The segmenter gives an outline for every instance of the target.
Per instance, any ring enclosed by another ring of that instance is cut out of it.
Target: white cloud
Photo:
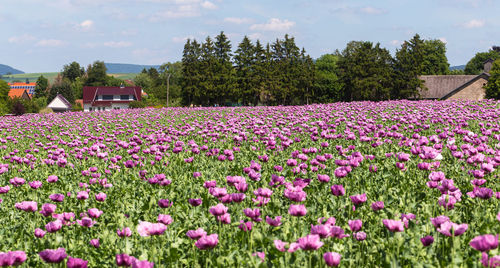
[[[76,25],[75,26],[76,29],[83,31],[88,31],[93,27],[94,23],[92,20],[86,20]]]
[[[23,34],[25,35],[18,36],[14,36],[9,38],[8,41],[10,43],[16,43],[18,44],[32,42],[36,40],[36,38],[28,34]]]
[[[366,14],[376,15],[385,13],[386,12],[382,9],[380,9],[372,7],[364,7],[359,9],[360,12]]]
[[[66,42],[61,40],[53,39],[45,39],[38,41],[36,44],[36,46],[43,47],[61,47],[66,45]]]
[[[224,19],[224,22],[235,24],[248,24],[252,22],[254,20],[247,18],[229,17],[228,17]]]
[[[200,15],[200,12],[198,7],[194,5],[182,5],[177,7],[177,8],[173,10],[171,9],[163,11],[158,12],[152,15],[152,16],[149,21],[160,21],[168,19],[179,18],[184,18],[195,17]]]
[[[217,8],[217,6],[213,3],[209,1],[205,1],[201,3],[201,6],[206,9],[212,9],[212,10]]]
[[[119,42],[113,41],[107,41],[109,42],[104,42],[104,46],[112,48],[121,48],[133,46],[131,42],[123,41],[117,41]]]
[[[187,41],[187,39],[194,39],[194,37],[192,36],[187,36],[183,37],[173,37],[172,40],[174,43],[183,43]]]
[[[390,44],[394,46],[398,46],[404,43],[402,42],[404,41],[397,40],[393,40],[389,42],[391,43]]]
[[[484,26],[486,21],[482,20],[473,19],[463,24],[462,26],[468,29],[476,28],[480,28]]]
[[[445,44],[449,43],[448,42],[446,38],[444,37],[440,37],[439,40]]]
[[[258,30],[265,31],[286,31],[293,27],[295,24],[295,22],[287,20],[288,19],[282,20],[281,20],[277,18],[271,18],[268,23],[262,24],[254,24],[250,26],[250,29],[260,31]]]
[[[252,40],[256,40],[262,38],[262,34],[260,33],[253,33],[247,36]]]

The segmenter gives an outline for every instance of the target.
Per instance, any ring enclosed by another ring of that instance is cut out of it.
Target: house
[[[107,111],[117,109],[126,109],[129,107],[129,103],[133,101],[141,101],[141,87],[136,86],[134,87],[127,87],[123,86],[117,87],[106,87],[83,87],[83,108],[85,112],[90,111]]]
[[[11,88],[8,94],[8,96],[12,99],[17,98],[21,98],[26,100],[30,100],[31,98],[26,89],[22,88],[15,88],[13,89]]]
[[[489,72],[492,66],[493,60],[489,58],[484,64],[484,68],[483,73],[476,75],[425,75],[418,77],[424,81],[425,87],[429,90],[423,90],[419,89],[422,99],[435,99],[444,100],[449,99],[472,100],[482,100],[485,96],[485,87],[488,81],[490,75]]]
[[[72,105],[66,99],[65,97],[60,94],[58,94],[47,106],[47,107],[52,109],[55,112],[62,112],[71,111]]]
[[[26,90],[28,95],[32,96],[33,95],[35,91],[36,83],[29,83],[15,82],[11,82],[13,83],[9,83],[10,88],[13,89],[24,89]]]

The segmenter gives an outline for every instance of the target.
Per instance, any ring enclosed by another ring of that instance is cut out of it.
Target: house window
[[[129,100],[129,95],[120,95],[120,100]]]
[[[102,98],[104,100],[113,100],[113,95],[103,95]]]
[[[134,94],[133,96],[133,100],[137,100]]]
[[[93,111],[93,107],[89,107],[89,111]]]

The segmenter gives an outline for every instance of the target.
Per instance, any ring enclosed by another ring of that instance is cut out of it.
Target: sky
[[[254,41],[259,40],[264,43],[271,42],[288,34],[294,37],[297,45],[314,58],[343,49],[349,41],[369,41],[380,44],[394,54],[404,41],[411,39],[417,32],[423,39],[439,39],[446,43],[448,60],[451,66],[465,64],[478,52],[488,51],[493,45],[500,45],[500,0],[281,0],[0,0],[0,64],[5,64],[25,72],[58,72],[66,64],[76,61],[85,66],[99,60],[111,63],[160,64],[181,60],[183,47],[188,38],[203,41],[207,36],[214,37],[222,31],[229,37],[234,51],[246,34]]]

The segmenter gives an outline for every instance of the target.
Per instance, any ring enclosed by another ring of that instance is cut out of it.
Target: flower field
[[[324,266],[355,267],[461,267],[500,266],[498,235],[500,231],[500,182],[500,103],[492,101],[475,102],[393,101],[389,102],[360,102],[288,107],[138,109],[95,113],[69,113],[0,118],[0,266],[19,265],[26,267],[40,267],[48,265],[74,267],[236,267],[319,267]]]

